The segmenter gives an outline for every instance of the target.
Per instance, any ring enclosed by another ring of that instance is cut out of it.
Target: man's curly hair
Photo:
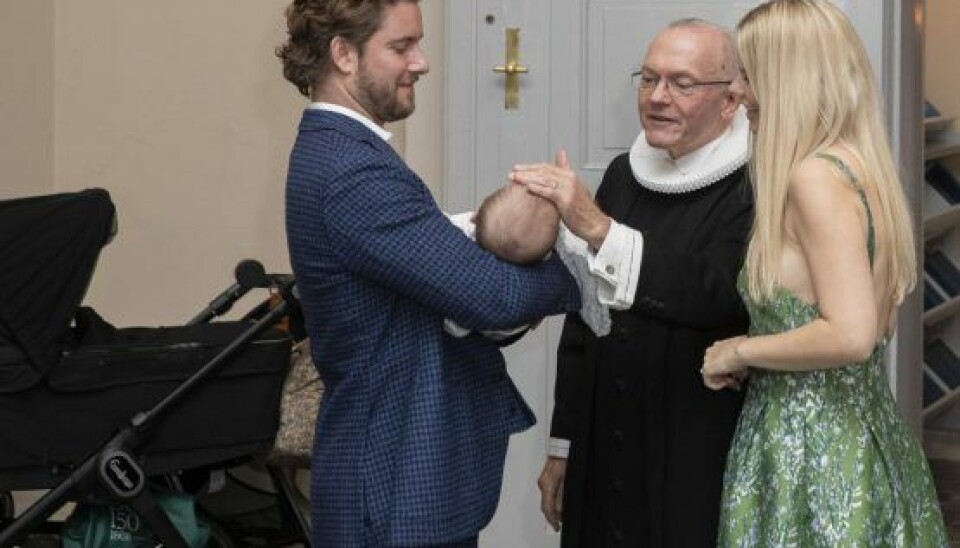
[[[385,8],[403,1],[415,3],[419,0],[294,0],[286,10],[288,40],[276,50],[276,55],[282,60],[284,77],[296,86],[301,94],[309,98],[311,88],[327,74],[331,63],[330,46],[332,39],[339,36],[357,48],[361,55],[368,40],[381,26]]]

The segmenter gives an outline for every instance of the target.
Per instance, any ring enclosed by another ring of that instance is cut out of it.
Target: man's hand
[[[541,492],[541,509],[547,521],[555,531],[559,531],[561,526],[563,497],[567,458],[548,457],[538,481],[538,486]]]
[[[561,150],[557,153],[554,164],[515,165],[509,176],[509,180],[514,183],[524,185],[531,193],[541,196],[555,204],[564,223],[570,231],[582,239],[587,241],[593,249],[599,249],[606,237],[610,227],[611,220],[595,203],[588,187],[579,179],[571,168],[565,150]]]

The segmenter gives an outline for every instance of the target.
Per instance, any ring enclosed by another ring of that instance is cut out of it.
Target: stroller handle
[[[259,261],[252,259],[246,259],[239,262],[234,269],[235,282],[225,290],[215,297],[205,308],[189,321],[188,326],[206,322],[229,311],[233,304],[247,293],[250,289],[271,287],[271,281],[263,266]]]

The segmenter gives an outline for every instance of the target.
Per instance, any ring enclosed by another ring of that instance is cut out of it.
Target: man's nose
[[[429,72],[429,63],[422,49],[418,45],[411,53],[411,57],[408,68],[409,71],[418,74],[425,74]]]
[[[668,86],[669,86],[667,78],[660,78],[650,93],[650,100],[659,103],[666,103],[672,101],[672,96]]]

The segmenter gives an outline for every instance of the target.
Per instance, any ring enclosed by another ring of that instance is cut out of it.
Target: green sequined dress
[[[886,341],[881,341],[866,361],[832,369],[803,372],[782,372],[752,369],[746,399],[727,461],[723,491],[718,545],[724,547],[795,547],[886,546],[936,547],[949,546],[928,466],[918,442],[902,421],[889,389],[884,370]],[[742,273],[738,285],[751,317],[750,335],[773,334],[795,329],[819,317],[819,309],[781,288],[770,302],[751,302],[746,293],[746,278]],[[836,164],[860,191],[865,207],[866,199],[849,169],[838,158],[822,156]],[[873,228],[871,219],[868,246],[873,259]]]

